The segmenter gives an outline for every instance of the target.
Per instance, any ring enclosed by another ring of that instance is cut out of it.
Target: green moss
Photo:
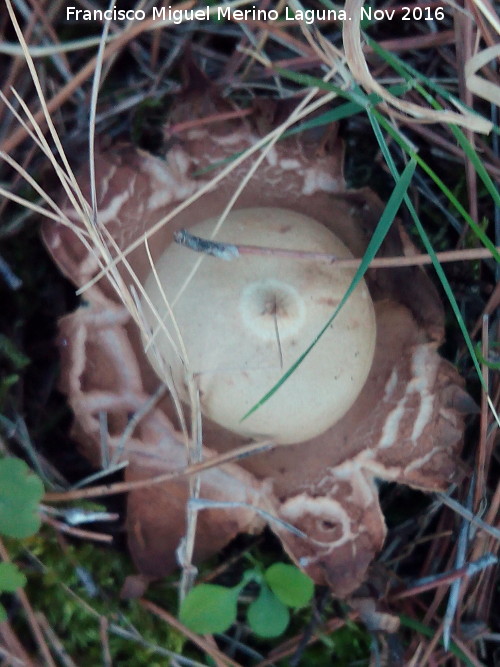
[[[102,648],[101,625],[103,618],[107,622],[109,647],[113,663],[126,667],[165,665],[165,657],[160,657],[154,647],[183,654],[185,640],[181,635],[141,606],[137,600],[120,600],[120,591],[127,575],[135,573],[128,557],[119,551],[87,543],[65,544],[63,549],[51,530],[45,529],[25,543],[32,557],[23,557],[26,563],[23,571],[28,575],[27,594],[34,609],[43,613],[63,644],[66,651],[80,667],[94,667],[102,662]],[[165,581],[154,586],[154,596],[166,608],[175,610],[177,603],[177,593],[172,584]],[[13,619],[21,637],[30,635],[23,619],[19,617]],[[23,554],[18,543],[9,540],[8,546],[15,557],[20,558]],[[123,637],[114,632],[114,628],[128,634],[130,638]]]

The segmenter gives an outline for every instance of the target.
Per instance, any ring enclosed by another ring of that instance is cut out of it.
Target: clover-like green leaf
[[[44,492],[43,484],[39,477],[33,473],[25,462],[17,458],[9,457],[0,460],[0,534],[16,538],[24,538],[36,533],[40,526],[40,519],[37,509]]]
[[[179,618],[188,628],[200,634],[220,633],[225,631],[235,622],[237,611],[237,602],[241,586],[230,588],[212,584],[200,584],[192,589],[188,594],[181,605]]]
[[[273,593],[264,583],[261,587],[259,596],[249,606],[247,612],[247,619],[250,626],[254,633],[264,638],[271,638],[279,636],[284,632],[288,625],[290,617],[288,609]]]
[[[0,592],[13,592],[22,587],[26,584],[26,577],[18,568],[15,564],[7,562],[2,562],[0,565]]]
[[[281,602],[290,607],[295,608],[300,608],[306,606],[310,601],[314,592],[314,584],[311,578],[294,566],[283,563],[275,563],[267,569],[264,576],[267,583],[272,591]]]

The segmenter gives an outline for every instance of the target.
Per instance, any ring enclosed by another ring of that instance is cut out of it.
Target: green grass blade
[[[411,201],[406,192],[404,196],[404,201],[420,235],[426,251],[429,255],[440,281],[449,301],[465,341],[475,368],[479,379],[485,391],[487,390],[482,375],[478,359],[475,350],[451,287],[432,246],[427,234]],[[397,183],[400,176],[383,135],[382,131],[375,112],[369,110],[368,114],[376,137],[384,157],[394,179]]]
[[[436,91],[451,102],[456,104],[461,102],[455,98],[438,86],[429,78],[413,69],[411,66],[405,63],[393,54],[385,50],[372,40],[368,40],[375,52],[384,59],[416,90],[420,93],[425,100],[436,110],[443,110],[443,106],[416,80],[418,79],[422,81],[431,89],[437,89]],[[449,128],[473,165],[476,171],[496,205],[500,207],[500,193],[487,171],[482,161],[462,130],[456,126],[450,123]],[[473,109],[466,107],[472,113],[476,113]]]
[[[350,90],[344,90],[338,86],[330,82],[314,76],[278,67],[274,69],[279,75],[296,83],[305,88],[317,88],[328,92],[332,92],[344,98],[357,103],[364,109],[366,105],[367,95],[359,89],[356,94]]]
[[[333,314],[305,351],[263,398],[258,401],[242,418],[240,422],[246,419],[271,398],[299,366],[313,349],[335,319],[346,302],[363,277],[381,245],[394,219],[401,204],[405,197],[416,167],[415,160],[410,160],[402,174],[397,180],[395,187],[388,201],[360,264],[347,291]]]
[[[282,138],[316,127],[333,123],[365,111],[366,106],[362,106],[355,102],[346,102],[331,110],[323,113],[310,120],[306,121],[284,133]],[[409,91],[411,86],[404,84],[388,87],[388,91],[395,96],[400,96]],[[374,94],[367,95],[367,101],[371,104],[377,104],[382,100],[378,95]]]
[[[455,126],[451,126],[450,128],[457,141],[473,165],[476,172],[480,178],[489,194],[492,198],[496,206],[500,206],[500,192],[494,183],[477,153],[461,129]]]
[[[417,163],[430,177],[473,230],[485,247],[489,249],[493,258],[500,262],[500,255],[493,243],[475,221],[471,217],[456,197],[429,165],[414,151],[408,143],[390,123],[375,109],[368,114],[372,117],[375,116],[380,124],[396,142],[407,153],[410,158],[414,159]]]
[[[480,116],[477,111],[455,96],[435,81],[417,70],[394,54],[386,50],[375,41],[369,37],[365,35],[365,38],[370,47],[382,58],[388,63],[402,76],[408,81],[414,82],[423,81],[429,89],[433,91],[454,106],[465,109],[471,113]],[[500,127],[497,125],[493,125],[493,131],[500,134]],[[438,109],[443,107],[434,107]],[[408,78],[407,74],[411,75]]]
[[[403,614],[399,616],[401,625],[415,631],[428,638],[432,639],[435,635],[435,631],[419,621]],[[474,665],[455,643],[452,641],[449,648],[450,652],[464,665],[468,667],[474,667]],[[439,644],[443,645],[443,640],[441,639]]]
[[[408,143],[399,133],[380,113],[376,111],[378,119],[384,128],[405,151],[431,178],[468,224],[485,247],[489,249],[495,259],[500,262],[500,256],[493,243],[481,228],[471,217],[452,192],[426,162],[411,147]],[[302,85],[313,86],[336,93],[368,111],[380,99],[365,95],[357,85],[354,91],[346,91],[333,84],[312,76],[294,72],[279,68],[280,74]],[[494,193],[494,201],[500,201],[500,195],[494,185],[474,150],[460,129],[450,125],[452,130],[460,142],[464,144],[464,150],[471,155],[471,159],[489,192]],[[385,58],[408,83],[413,85],[429,102],[428,94],[418,82],[419,74],[416,70],[412,70],[413,77],[408,74],[403,63],[370,40],[371,45]]]

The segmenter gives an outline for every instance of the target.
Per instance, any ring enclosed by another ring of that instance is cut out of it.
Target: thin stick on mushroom
[[[312,260],[328,263],[347,268],[358,268],[363,259],[352,259],[340,258],[331,254],[252,245],[238,244],[230,244],[201,238],[183,229],[174,233],[175,242],[195,252],[201,253],[228,261],[235,259],[242,255],[255,255],[285,257],[300,260]],[[390,268],[406,266],[420,266],[432,264],[433,260],[429,254],[419,254],[412,256],[406,256],[374,258],[370,264],[370,268]],[[461,261],[469,261],[492,258],[491,253],[488,248],[470,248],[453,251],[444,251],[435,253],[435,258],[441,263]],[[495,249],[500,252],[500,245]]]

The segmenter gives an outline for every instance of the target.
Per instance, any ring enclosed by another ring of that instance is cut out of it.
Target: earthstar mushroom
[[[386,529],[378,498],[376,479],[395,481],[430,491],[445,489],[458,473],[457,459],[463,434],[463,416],[470,404],[456,369],[436,353],[444,334],[444,314],[437,292],[422,268],[408,268],[369,271],[365,279],[373,301],[377,332],[373,361],[367,378],[356,400],[337,422],[324,426],[315,436],[201,473],[200,497],[230,504],[200,511],[194,553],[198,560],[214,553],[240,531],[258,532],[265,523],[259,509],[276,518],[269,523],[292,559],[319,583],[329,583],[335,595],[346,596],[364,581],[370,563],[382,546]],[[85,292],[85,304],[61,320],[61,384],[75,415],[73,434],[89,458],[99,461],[102,432],[101,412],[107,413],[107,446],[129,462],[125,474],[127,480],[148,479],[164,472],[182,471],[189,463],[184,440],[172,401],[167,398],[143,415],[125,444],[122,437],[131,415],[139,411],[158,386],[158,379],[145,353],[139,331],[105,277]],[[98,219],[122,250],[164,216],[206,184],[216,171],[202,177],[194,174],[254,145],[280,110],[270,101],[251,116],[217,125],[192,127],[178,137],[162,160],[129,146],[117,146],[96,155]],[[384,207],[370,190],[347,191],[342,176],[342,145],[333,126],[323,138],[313,134],[289,137],[275,145],[236,201],[235,212],[257,206],[286,209],[310,217],[338,237],[355,257],[362,257]],[[175,550],[185,533],[185,506],[190,494],[184,477],[133,491],[128,496],[127,527],[130,550],[141,572],[151,576],[163,576],[176,566]],[[172,241],[174,232],[219,217],[246,170],[244,162],[164,226],[149,242],[155,264]],[[57,264],[75,285],[82,286],[100,271],[99,263],[69,228],[46,222],[44,239]],[[206,459],[249,442],[232,422],[227,429],[206,416],[203,425],[203,455]],[[210,116],[227,109],[226,103],[211,90],[179,97],[171,113],[170,123],[198,114]],[[380,250],[381,257],[415,252],[401,225],[393,224]],[[143,285],[152,271],[147,252],[140,246],[127,257]],[[82,171],[80,181],[88,197],[88,180]],[[270,342],[278,361],[272,320]],[[78,225],[78,220],[68,203],[64,210]],[[207,258],[202,261],[207,266],[224,262]],[[131,283],[125,267],[120,267],[125,283]],[[301,533],[291,533],[286,524],[293,524]],[[272,432],[268,423],[256,431]]]

